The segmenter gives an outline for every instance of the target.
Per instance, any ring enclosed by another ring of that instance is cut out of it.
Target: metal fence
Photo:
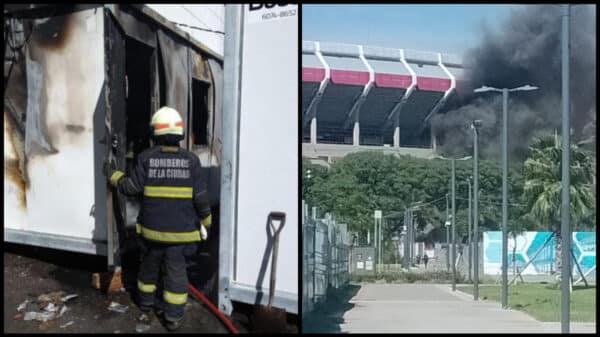
[[[341,287],[349,282],[349,254],[350,242],[346,224],[339,224],[331,214],[326,214],[320,218],[317,206],[310,208],[303,201],[303,284],[303,311],[308,312],[314,310],[316,305],[325,301],[329,289]]]

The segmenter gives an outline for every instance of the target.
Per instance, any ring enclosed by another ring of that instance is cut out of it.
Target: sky
[[[458,54],[461,55],[468,49],[476,46],[481,37],[482,27],[486,25],[493,29],[503,23],[510,16],[510,11],[523,5],[488,5],[466,4],[457,5],[445,4],[400,5],[302,5],[302,40],[337,42],[396,48],[400,48]]]

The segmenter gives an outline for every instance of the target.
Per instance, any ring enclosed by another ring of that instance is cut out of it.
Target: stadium
[[[438,140],[436,134],[429,121],[434,114],[438,113],[456,97],[466,91],[465,70],[460,56],[445,53],[312,41],[302,41],[302,146],[303,156],[313,159],[321,159],[330,162],[352,152],[373,149],[382,150],[387,153],[409,154],[419,157],[429,158],[435,154]]]

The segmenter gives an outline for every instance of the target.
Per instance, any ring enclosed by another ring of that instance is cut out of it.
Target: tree
[[[400,214],[384,229],[383,237],[390,237],[397,232],[402,224],[404,210],[410,205],[421,201],[423,206],[415,213],[417,224],[417,236],[429,223],[435,227],[426,235],[429,240],[445,242],[446,201],[444,196],[450,192],[450,162],[445,160],[416,158],[411,156],[384,154],[380,152],[360,152],[348,155],[332,164],[329,170],[322,167],[316,168],[307,160],[303,160],[303,185],[304,199],[324,212],[335,214],[340,222],[347,223],[349,230],[359,233],[361,238],[366,238],[368,230],[373,235],[373,212],[377,209],[382,210],[384,217],[394,213]],[[480,163],[480,231],[489,230],[498,230],[501,218],[501,170],[498,162],[483,160]],[[457,240],[467,235],[468,187],[465,180],[472,175],[473,161],[456,161],[456,210]],[[510,202],[517,203],[523,186],[520,167],[517,165],[509,170]],[[510,206],[509,211],[509,219],[518,219],[523,212],[522,208]],[[311,178],[307,180],[305,172],[311,168]],[[324,171],[315,173],[314,169]]]
[[[543,136],[536,139],[530,148],[530,154],[524,164],[524,175],[525,183],[523,191],[523,198],[526,203],[526,208],[530,219],[535,219],[537,228],[553,231],[557,236],[556,259],[556,269],[560,276],[560,256],[561,239],[560,235],[562,192],[561,181],[562,149],[560,136]],[[574,229],[585,227],[581,222],[589,219],[591,213],[595,213],[595,196],[592,189],[594,178],[593,160],[590,153],[583,150],[575,145],[571,145],[570,150],[570,213],[571,223]]]
[[[311,191],[313,186],[317,185],[327,178],[328,171],[326,167],[319,165],[313,164],[307,159],[303,158],[302,161],[301,181],[302,183],[302,197],[309,205],[314,206],[315,201],[313,197],[314,195]]]

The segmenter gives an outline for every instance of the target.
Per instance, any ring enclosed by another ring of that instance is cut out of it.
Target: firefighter
[[[159,315],[163,315],[169,330],[175,330],[181,326],[183,320],[188,286],[185,257],[193,254],[199,241],[207,239],[211,223],[211,213],[209,200],[206,188],[207,184],[200,177],[200,161],[196,155],[179,147],[179,143],[183,138],[184,124],[178,112],[170,107],[162,107],[152,116],[151,125],[155,145],[139,154],[131,176],[127,176],[122,172],[108,169],[110,184],[123,194],[130,195],[143,194],[142,204],[135,229],[142,241],[142,257],[137,281],[140,309],[144,312],[150,312],[154,306]],[[163,297],[164,308],[154,304],[155,294],[161,266],[165,269]]]

